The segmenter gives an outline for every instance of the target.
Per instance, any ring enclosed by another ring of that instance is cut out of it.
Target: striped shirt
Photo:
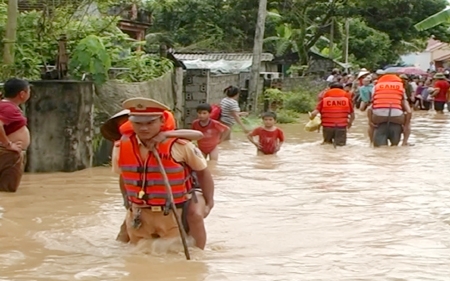
[[[240,108],[237,100],[227,97],[222,99],[220,103],[221,111],[221,116],[220,121],[225,124],[230,126],[235,124],[235,120],[232,114],[234,112],[240,112]]]

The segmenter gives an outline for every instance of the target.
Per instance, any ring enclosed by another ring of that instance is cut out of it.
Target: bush
[[[277,123],[284,124],[293,123],[297,122],[300,114],[294,111],[285,109],[282,109],[277,112]]]

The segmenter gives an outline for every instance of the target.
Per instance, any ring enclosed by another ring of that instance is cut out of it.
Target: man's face
[[[163,124],[163,120],[162,118],[158,118],[154,120],[145,120],[145,118],[139,118],[136,120],[130,120],[133,127],[134,132],[135,132],[141,141],[149,140],[157,135],[160,131]]]
[[[29,85],[26,89],[26,90],[20,92],[19,94],[20,100],[21,100],[23,104],[24,103],[30,98],[30,87]]]

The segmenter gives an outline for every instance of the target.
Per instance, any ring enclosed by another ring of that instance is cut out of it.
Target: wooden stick
[[[184,250],[185,255],[187,260],[190,260],[190,255],[187,243],[187,235],[183,226],[181,220],[176,211],[176,208],[173,197],[172,190],[171,186],[170,186],[168,178],[161,160],[156,148],[153,148],[152,152],[154,156],[158,163],[160,171],[163,177],[164,182],[167,195],[167,200],[169,200],[172,211],[178,226]]]

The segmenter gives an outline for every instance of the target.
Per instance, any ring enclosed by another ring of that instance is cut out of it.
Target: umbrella
[[[121,136],[122,136],[118,128],[128,120],[129,112],[130,111],[126,109],[114,115],[109,119],[101,126],[100,131],[103,137],[106,139],[114,142],[115,141],[120,140]]]
[[[390,67],[385,70],[385,73],[404,74],[409,75],[427,75],[428,73],[419,68],[415,67]]]

